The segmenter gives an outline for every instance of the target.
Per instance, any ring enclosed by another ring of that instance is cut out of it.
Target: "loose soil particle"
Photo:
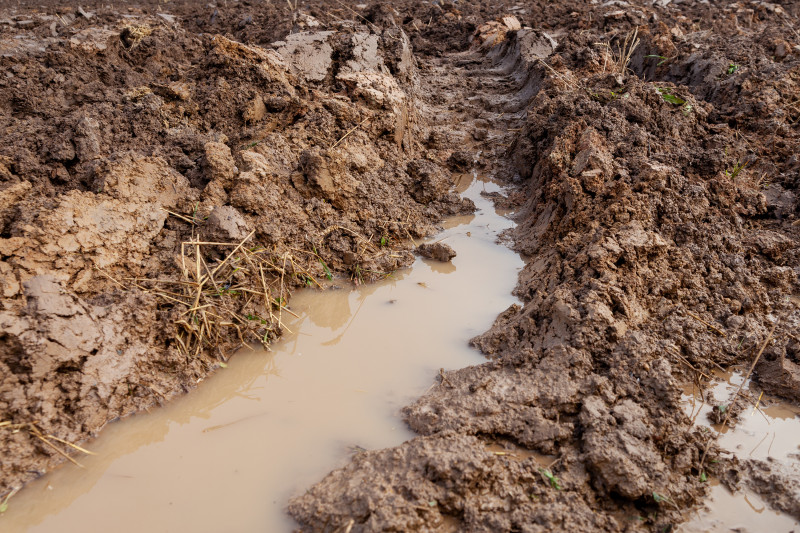
[[[230,331],[216,350],[189,357],[177,349],[172,326],[181,311],[169,301],[130,283],[129,278],[181,281],[180,244],[195,235],[235,242],[255,230],[251,243],[270,250],[275,261],[292,253],[292,268],[273,269],[271,283],[303,284],[332,270],[361,281],[411,261],[402,239],[430,234],[441,217],[472,208],[450,192],[447,169],[491,171],[516,188],[502,203],[516,210],[518,226],[506,236],[529,260],[515,289],[523,304],[510,307],[473,344],[490,358],[486,364],[444,373],[440,384],[405,410],[406,421],[420,436],[394,449],[364,452],[290,503],[289,511],[308,530],[435,530],[453,526],[466,531],[659,530],[679,524],[707,491],[700,473],[721,474],[721,463],[699,463],[708,439],[681,410],[679,384],[719,366],[751,363],[774,324],[778,325],[755,370],[765,391],[798,402],[800,360],[799,145],[800,7],[794,2],[745,1],[727,5],[632,0],[615,4],[458,2],[374,4],[366,9],[311,3],[297,11],[239,3],[225,8],[170,2],[170,17],[145,1],[123,15],[90,2],[80,11],[20,8],[0,12],[0,123],[5,138],[0,150],[0,368],[0,414],[15,425],[35,423],[45,434],[80,443],[107,423],[193,386],[238,342]],[[1,495],[62,460],[29,432],[2,429]],[[773,504],[788,513],[797,478],[766,462],[730,466],[761,493],[778,478]],[[556,459],[549,467],[484,451],[497,438]],[[240,300],[237,312],[267,316],[264,304]],[[292,61],[302,46],[315,51],[309,64]],[[212,248],[208,261],[217,264],[226,252]],[[271,323],[258,333],[275,335]]]

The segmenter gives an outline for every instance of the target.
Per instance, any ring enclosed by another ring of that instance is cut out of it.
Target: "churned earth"
[[[190,389],[244,342],[267,342],[279,335],[288,291],[337,274],[361,284],[410,263],[414,238],[432,234],[441,218],[473,209],[451,191],[450,172],[489,171],[512,187],[508,196],[494,195],[496,203],[515,210],[518,225],[504,239],[528,259],[515,292],[522,302],[502,312],[491,329],[470,341],[489,358],[483,365],[445,372],[428,393],[403,411],[408,425],[420,435],[396,448],[363,452],[289,504],[289,511],[308,531],[433,531],[672,530],[703,502],[710,475],[762,493],[775,507],[797,518],[798,465],[721,456],[711,433],[693,425],[681,406],[681,385],[695,380],[702,389],[713,369],[740,365],[768,395],[800,403],[800,149],[800,8],[793,1],[712,3],[676,1],[453,2],[437,0],[379,4],[136,3],[122,9],[96,5],[5,8],[0,14],[0,291],[0,441],[3,453],[0,495],[7,495],[73,453],[108,423]],[[745,397],[716,409],[729,426],[747,405]],[[553,457],[546,469],[529,452]]]

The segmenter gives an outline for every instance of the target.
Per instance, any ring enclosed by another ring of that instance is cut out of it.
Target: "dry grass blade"
[[[678,357],[680,361],[700,376],[707,378],[709,381],[712,378],[697,368],[688,361],[683,355],[678,352],[678,350],[672,347],[668,347],[669,350]]]
[[[49,439],[51,439],[66,445],[76,450],[88,455],[97,455],[96,453],[92,452],[72,443],[49,434],[44,436]]]
[[[179,214],[162,208],[162,210],[173,216],[190,224],[195,225],[196,225],[196,221],[195,220],[184,215]]]
[[[65,452],[53,444],[43,436],[37,432],[31,432],[31,435],[40,440],[50,447],[58,453],[77,466],[83,469],[83,465],[70,456]]]
[[[283,269],[273,263],[274,255],[262,247],[245,247],[256,231],[251,231],[243,240],[234,243],[194,240],[183,242],[181,248],[182,280],[148,280],[154,284],[167,284],[173,290],[181,293],[149,289],[154,294],[181,305],[180,319],[174,322],[177,328],[175,337],[178,349],[187,356],[197,357],[204,351],[215,351],[224,361],[226,357],[224,350],[235,349],[237,339],[242,346],[254,339],[264,345],[282,329],[290,331],[272,311],[272,307],[277,305],[282,312],[287,292],[284,277],[290,273],[300,280],[317,281],[285,253]],[[266,274],[269,270],[274,281],[280,274],[281,298],[272,300],[272,292]],[[221,260],[213,260],[222,247],[233,247]],[[222,332],[227,329],[236,330],[230,334]],[[292,272],[286,271],[291,262]]]
[[[368,24],[370,26],[379,34],[381,33],[381,29],[367,19],[362,15],[354,10],[350,7],[339,0],[336,0],[338,4],[358,17]]]
[[[706,321],[700,317],[686,310],[686,314],[703,324],[717,333],[723,337],[727,337],[726,333],[722,330],[714,325]]]
[[[26,430],[29,435],[39,440],[59,454],[77,466],[82,468],[82,465],[63,450],[51,442],[51,440],[65,445],[87,455],[96,455],[96,454],[66,440],[62,439],[50,434],[43,434],[37,425],[38,421],[21,423],[14,423],[10,421],[1,421],[0,428],[7,428],[16,432],[22,430]]]
[[[550,65],[540,58],[537,60],[552,73],[556,78],[560,80],[564,83],[569,87],[574,89],[577,88],[586,89],[581,84],[571,80],[561,73],[557,71]]]
[[[212,278],[229,260],[244,244],[248,240],[255,234],[255,230],[252,230],[234,249],[214,270],[211,274]]]
[[[638,37],[638,27],[635,27],[633,31],[628,33],[619,51],[616,66],[616,71],[621,74],[626,74],[633,53],[640,43],[640,39]]]
[[[617,48],[617,53],[614,52],[609,42],[596,42],[595,45],[605,48],[608,53],[604,55],[603,62],[603,71],[605,74],[609,61],[609,54],[611,57],[611,67],[610,72],[613,74],[626,74],[633,54],[640,43],[638,36],[638,26],[626,35],[624,41]]]

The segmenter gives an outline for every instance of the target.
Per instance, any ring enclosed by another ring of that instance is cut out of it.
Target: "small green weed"
[[[0,514],[5,513],[8,509],[8,503],[11,498],[18,492],[19,488],[14,488],[0,503]]]
[[[551,486],[553,488],[560,491],[561,488],[558,477],[553,474],[549,469],[545,468],[540,468],[539,471],[543,477]]]
[[[680,105],[687,104],[685,100],[673,94],[671,89],[667,88],[662,88],[656,87],[656,89],[659,93],[664,101],[676,105]]]
[[[230,285],[226,285],[221,288],[217,289],[216,294],[218,296],[227,295],[225,294],[232,296],[238,296],[241,292],[230,288]]]
[[[320,258],[319,260],[325,272],[325,274],[328,280],[332,280],[333,276],[331,271],[324,261]]]
[[[661,66],[663,64],[668,61],[668,58],[664,56],[652,54],[651,55],[647,55],[644,57],[649,58],[657,58],[661,60],[657,63],[657,66]]]
[[[677,509],[678,507],[671,499],[654,491],[652,494],[653,500],[658,504],[665,503],[671,505]]]
[[[725,175],[731,179],[735,179],[742,170],[747,166],[748,162],[743,163],[738,159],[732,168],[725,171]]]
[[[258,321],[262,324],[267,324],[268,322],[262,318],[256,315],[248,314],[244,316],[247,320],[254,321]]]
[[[308,275],[303,273],[299,273],[295,274],[295,276],[299,281],[308,287],[312,286],[314,282],[312,278]]]
[[[360,265],[356,264],[352,271],[351,279],[357,284],[364,284],[364,278],[363,271]]]
[[[733,74],[739,70],[740,66],[734,63],[730,63],[728,67],[727,72],[728,76]]]
[[[312,248],[314,255],[316,255],[325,273],[325,275],[329,281],[333,279],[333,275],[331,271],[325,262],[319,255],[317,251],[315,246],[312,246]]]

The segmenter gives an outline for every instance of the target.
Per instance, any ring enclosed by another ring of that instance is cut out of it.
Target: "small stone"
[[[221,142],[209,142],[204,145],[205,155],[203,165],[208,175],[209,180],[229,180],[236,176],[238,172],[230,148]]]
[[[434,243],[428,243],[418,246],[416,250],[418,254],[424,257],[443,262],[447,262],[454,258],[457,255],[454,249],[447,244],[440,242],[436,242]]]
[[[774,50],[775,59],[782,60],[792,53],[792,47],[787,41],[783,40],[778,40],[775,45]]]
[[[170,95],[174,98],[185,101],[190,99],[191,95],[190,89],[187,83],[180,82],[173,82],[168,85],[167,89]]]

